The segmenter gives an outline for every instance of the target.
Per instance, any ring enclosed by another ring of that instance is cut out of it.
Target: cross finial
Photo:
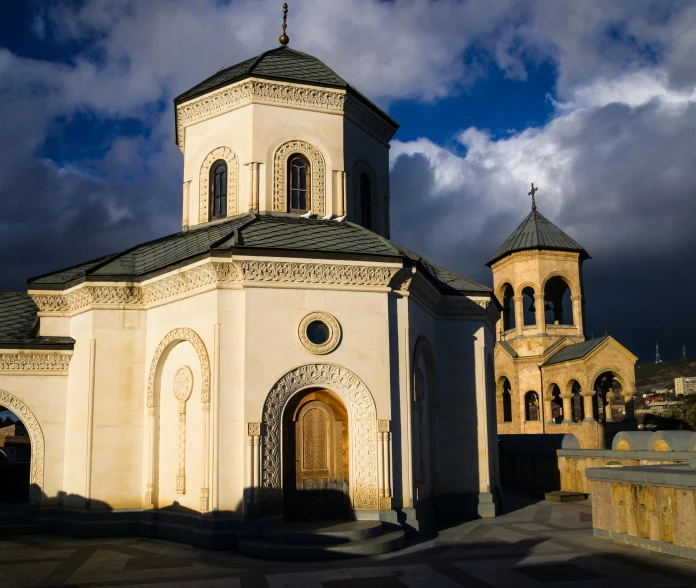
[[[532,182],[530,192],[528,193],[532,198],[532,210],[536,210],[535,195],[539,188],[535,188],[533,183]]]
[[[287,24],[288,4],[284,2],[283,7],[283,23],[282,27],[283,31],[279,39],[282,46],[287,46],[289,42],[289,38],[286,32]]]

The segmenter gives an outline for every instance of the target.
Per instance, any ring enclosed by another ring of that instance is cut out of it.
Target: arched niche
[[[553,325],[574,325],[573,311],[571,298],[574,293],[572,289],[570,281],[562,275],[556,275],[548,278],[545,282],[543,288],[545,304],[545,318],[546,324]]]
[[[187,342],[193,347],[200,363],[201,380],[200,385],[200,398],[204,416],[204,430],[209,430],[210,406],[210,379],[211,373],[209,357],[206,347],[202,339],[196,332],[189,328],[178,328],[169,332],[160,342],[153,355],[148,375],[146,396],[148,433],[147,437],[148,443],[146,454],[148,458],[147,477],[145,492],[145,507],[157,506],[158,502],[156,483],[158,479],[159,429],[159,416],[162,370],[168,356],[172,349],[180,343]],[[208,511],[208,483],[204,475],[204,485],[201,490],[199,505],[202,511]],[[203,462],[205,468],[208,460],[207,452],[209,451],[207,436],[204,431],[204,451]]]
[[[350,216],[359,221],[362,217],[361,180],[363,174],[368,179],[370,188],[371,221],[370,226],[364,227],[373,231],[378,231],[379,225],[378,199],[379,193],[376,175],[368,163],[362,160],[358,160],[353,167],[353,175],[352,179],[354,190],[354,205],[356,213]]]
[[[424,336],[420,336],[415,343],[411,364],[412,370],[412,408],[411,412],[412,420],[412,451],[414,466],[414,483],[419,487],[418,496],[423,499],[434,493],[438,474],[437,442],[435,433],[438,416],[437,389],[437,377],[434,350],[429,340]]]
[[[33,506],[40,506],[43,492],[44,478],[45,446],[43,433],[38,421],[27,405],[17,397],[6,391],[0,389],[0,406],[4,406],[18,417],[26,429],[30,438],[31,448],[29,504]]]

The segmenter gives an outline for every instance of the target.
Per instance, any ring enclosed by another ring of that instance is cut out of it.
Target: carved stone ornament
[[[356,207],[362,206],[360,190],[360,179],[363,173],[369,178],[371,194],[370,192],[372,209],[371,214],[371,226],[365,227],[376,232],[379,228],[378,203],[378,198],[379,192],[378,187],[377,178],[372,169],[365,161],[360,160],[355,163],[353,169],[354,201]]]
[[[241,266],[244,279],[254,281],[291,282],[323,284],[354,285],[387,286],[398,269],[390,267],[321,264],[311,263],[280,262],[242,261]]]
[[[0,371],[59,371],[63,372],[68,370],[72,353],[0,353]]]
[[[147,408],[154,408],[154,388],[157,370],[161,358],[164,352],[173,344],[185,341],[189,342],[193,347],[199,357],[201,370],[201,400],[204,406],[209,405],[210,399],[210,365],[207,350],[202,340],[195,331],[189,328],[179,328],[171,331],[164,337],[158,346],[153,356],[147,382]]]
[[[288,187],[288,160],[291,155],[298,154],[304,155],[310,162],[311,180],[310,207],[316,215],[323,216],[325,212],[325,165],[323,156],[316,147],[303,141],[295,140],[283,144],[275,151],[273,167],[274,178],[273,185],[273,210],[281,212],[287,212],[288,206]]]
[[[248,435],[251,436],[259,436],[261,433],[261,423],[257,422],[249,422],[248,425]]]
[[[247,281],[310,283],[314,284],[372,286],[388,286],[399,269],[391,267],[342,265],[287,262],[268,262],[252,260],[240,262],[207,263],[171,276],[140,286],[125,287],[121,286],[84,286],[68,294],[46,294],[32,293],[31,296],[41,312],[74,312],[94,304],[124,304],[147,305],[174,297],[212,284]]]
[[[212,151],[204,160],[200,170],[199,181],[199,223],[205,223],[209,221],[209,213],[208,209],[210,196],[209,189],[210,170],[212,165],[217,161],[222,160],[227,164],[227,216],[232,216],[238,214],[238,185],[239,161],[235,152],[230,147],[219,147]]]
[[[350,453],[352,464],[351,481],[353,485],[353,508],[376,510],[378,506],[378,487],[376,433],[377,421],[374,400],[365,385],[355,374],[340,366],[329,364],[312,364],[298,367],[287,373],[273,386],[265,401],[262,420],[265,430],[262,467],[263,509],[265,513],[281,512],[282,508],[281,457],[281,424],[283,411],[289,399],[297,392],[313,386],[321,386],[335,393],[344,402],[349,414]]]
[[[20,399],[6,391],[0,389],[0,406],[4,406],[11,411],[19,418],[26,429],[30,438],[31,448],[30,479],[30,494],[29,501],[32,506],[39,506],[41,503],[44,481],[44,469],[45,453],[44,436],[37,420],[30,409]]]
[[[246,80],[177,106],[177,143],[183,152],[186,127],[199,122],[253,103],[263,103],[336,113],[343,113],[346,96],[345,91],[292,85],[283,83],[254,80]]]
[[[191,369],[187,366],[183,366],[178,369],[174,377],[174,392],[176,399],[180,402],[186,402],[189,398],[193,389],[193,375]]]
[[[397,129],[381,117],[373,110],[369,108],[356,98],[349,96],[344,107],[345,116],[360,127],[367,131],[374,137],[387,146]]]
[[[298,326],[298,338],[303,347],[311,353],[318,355],[323,355],[332,352],[339,344],[341,337],[341,328],[339,322],[330,314],[325,312],[317,311],[308,314],[302,318]],[[323,323],[328,329],[328,337],[324,343],[320,344],[313,343],[308,337],[307,332],[309,324],[316,321]]]

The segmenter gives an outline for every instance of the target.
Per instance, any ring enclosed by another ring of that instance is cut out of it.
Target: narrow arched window
[[[226,217],[227,211],[227,164],[223,161],[217,161],[211,166],[210,177],[210,186],[209,209],[210,220]]]
[[[367,228],[372,228],[372,198],[370,181],[366,173],[360,175],[360,196],[361,218],[361,225]]]
[[[533,391],[529,391],[525,396],[525,421],[539,421],[539,401],[537,393]]]
[[[306,213],[311,207],[311,191],[310,186],[311,170],[309,162],[306,158],[300,155],[292,155],[288,161],[288,211],[292,213]]]

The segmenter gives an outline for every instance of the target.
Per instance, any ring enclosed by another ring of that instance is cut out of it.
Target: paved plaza
[[[508,587],[519,588],[552,587],[623,588],[696,586],[696,562],[616,544],[592,537],[590,501],[572,503],[532,502],[509,496],[506,503],[509,512],[495,519],[478,520],[445,529],[427,540],[411,543],[402,551],[380,556],[318,563],[296,562],[273,562],[251,559],[232,552],[212,552],[164,541],[132,538],[122,539],[77,540],[58,536],[36,535],[0,536],[0,587],[68,586],[95,587],[107,586],[169,588],[227,587],[238,588],[409,588]]]

